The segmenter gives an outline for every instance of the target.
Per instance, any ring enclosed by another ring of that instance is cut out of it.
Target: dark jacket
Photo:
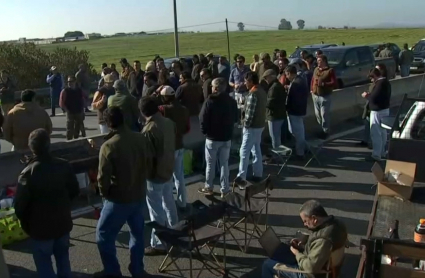
[[[63,83],[63,79],[61,74],[60,73],[56,73],[54,74],[50,73],[47,77],[47,80],[50,86],[51,92],[55,94],[59,94],[62,90],[64,84]]]
[[[276,79],[269,85],[267,96],[266,113],[266,119],[269,121],[279,120],[286,119],[287,116],[286,111],[286,105],[287,94],[282,84]]]
[[[209,69],[211,74],[213,78],[217,78],[219,76],[218,67],[218,63],[216,61],[212,60],[210,61],[209,61],[208,65],[208,69]]]
[[[232,139],[233,132],[234,126],[238,119],[238,110],[236,101],[232,98],[225,92],[216,94],[216,93],[210,95],[203,105],[200,115],[200,127],[203,134],[209,139],[213,141],[228,141]]]
[[[83,112],[85,106],[84,102],[84,98],[82,90],[79,88],[71,89],[73,88],[65,88],[62,92],[60,98],[60,107],[62,108],[67,112],[71,114],[78,114]]]
[[[390,107],[391,92],[391,85],[387,78],[381,78],[374,82],[376,84],[375,85],[370,93],[368,98],[369,104],[369,109],[372,111],[378,111],[382,110],[387,109]]]
[[[212,94],[212,78],[210,78],[206,80],[202,83],[203,95],[205,101],[208,97],[208,96]]]
[[[145,199],[147,170],[149,160],[152,156],[147,145],[147,141],[142,134],[130,131],[131,130],[124,126],[113,131],[106,136],[107,141],[103,143],[100,150],[99,157],[98,182],[101,195],[107,200],[118,203],[126,203],[141,202]]]
[[[260,63],[258,73],[258,75],[260,79],[260,84],[264,91],[267,91],[268,87],[268,86],[267,82],[263,79],[263,74],[264,74],[266,70],[271,69],[275,71],[276,75],[276,77],[279,73],[279,67],[274,64],[274,63],[270,61],[268,62],[264,62]]]
[[[202,87],[197,83],[193,80],[185,80],[176,91],[176,99],[180,101],[182,105],[186,107],[189,111],[190,116],[199,116],[200,109],[204,99],[203,96]]]
[[[137,99],[141,98],[142,96],[143,89],[144,83],[144,76],[145,72],[142,70],[138,71],[135,71],[131,72],[129,78],[127,82],[127,86],[131,95]]]
[[[307,105],[309,94],[308,86],[304,79],[297,75],[290,85],[288,92],[287,100],[286,104],[286,108],[288,115],[299,116],[305,116],[307,112]]]
[[[193,67],[191,75],[193,80],[196,82],[199,82],[200,78],[200,73],[203,67],[204,66],[200,63],[196,64]]]
[[[140,115],[136,98],[132,96],[127,92],[120,92],[116,91],[114,95],[110,96],[108,99],[108,107],[115,106],[119,107],[122,111],[124,116],[124,120],[127,127],[135,131],[138,127],[138,122]]]
[[[32,238],[38,240],[50,240],[59,238],[70,232],[73,226],[71,215],[71,201],[79,195],[79,184],[75,175],[69,163],[64,160],[45,155],[41,157],[34,157],[27,165],[18,178],[18,186],[14,205],[16,214],[20,221],[25,232]]]
[[[175,149],[178,150],[183,148],[183,135],[187,134],[190,130],[190,121],[189,112],[187,108],[183,106],[178,101],[174,101],[169,104],[159,105],[159,109],[163,116],[170,119],[175,123],[176,127],[175,145]]]
[[[0,100],[2,104],[15,104],[15,93],[16,85],[14,81],[9,77],[5,80],[2,80],[0,77],[0,89],[4,89],[1,91],[0,92]]]

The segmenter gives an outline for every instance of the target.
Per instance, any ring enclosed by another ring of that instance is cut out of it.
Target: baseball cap
[[[175,92],[173,88],[169,86],[165,85],[165,87],[164,85],[160,92],[160,95],[165,96],[174,96],[175,94]]]
[[[56,70],[58,68],[55,66],[53,66],[49,69],[52,71]]]
[[[268,76],[275,75],[276,75],[276,73],[273,69],[270,69],[266,70],[263,74],[262,78],[264,78]]]

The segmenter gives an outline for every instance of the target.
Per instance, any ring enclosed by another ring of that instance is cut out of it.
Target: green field
[[[230,49],[232,57],[236,52],[243,55],[251,62],[251,55],[263,52],[272,52],[275,48],[287,50],[288,54],[292,53],[296,46],[323,42],[340,44],[344,42],[348,45],[353,44],[357,45],[387,42],[393,42],[400,46],[404,43],[411,45],[425,37],[425,29],[355,29],[349,30],[339,29],[337,30],[302,30],[280,31],[256,31],[230,32]],[[90,51],[90,61],[98,71],[102,63],[116,63],[124,57],[131,61],[137,59],[144,63],[153,58],[156,53],[164,57],[174,57],[174,35],[149,35],[151,36],[111,38],[79,42],[64,43],[52,45],[43,45],[42,48],[47,50],[57,47],[74,47]],[[180,55],[188,55],[211,52],[221,55],[227,55],[227,41],[225,32],[218,33],[208,33],[180,34]]]

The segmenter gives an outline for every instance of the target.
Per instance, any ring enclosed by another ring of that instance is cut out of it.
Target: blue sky
[[[236,22],[243,21],[248,29],[267,29],[267,27],[248,26],[249,24],[276,27],[282,17],[293,22],[293,27],[298,19],[304,19],[307,27],[315,28],[319,25],[330,26],[372,26],[383,23],[394,22],[401,24],[425,24],[425,1],[411,0],[398,1],[394,0],[381,1],[365,0],[297,0],[289,1],[281,0],[177,0],[179,27],[224,21],[227,16],[229,21]],[[20,37],[35,38],[61,37],[66,31],[79,30],[85,33],[97,32],[103,34],[113,34],[119,32],[135,32],[168,29],[173,30],[173,9],[172,0],[75,0],[71,1],[59,0],[0,0],[1,20],[4,24],[0,29],[0,40],[14,40]],[[217,31],[225,29],[224,23],[194,28],[182,29],[197,31]],[[236,29],[236,24],[230,24],[230,29]]]

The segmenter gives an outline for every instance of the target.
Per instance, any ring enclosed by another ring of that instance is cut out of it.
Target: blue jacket
[[[299,116],[305,116],[307,112],[307,106],[308,98],[310,94],[307,83],[305,79],[299,75],[291,82],[289,87],[286,107],[288,115]]]
[[[53,74],[51,73],[47,76],[46,81],[46,82],[50,84],[51,91],[58,94],[61,92],[64,86],[63,82],[63,78],[61,74],[59,73]]]

